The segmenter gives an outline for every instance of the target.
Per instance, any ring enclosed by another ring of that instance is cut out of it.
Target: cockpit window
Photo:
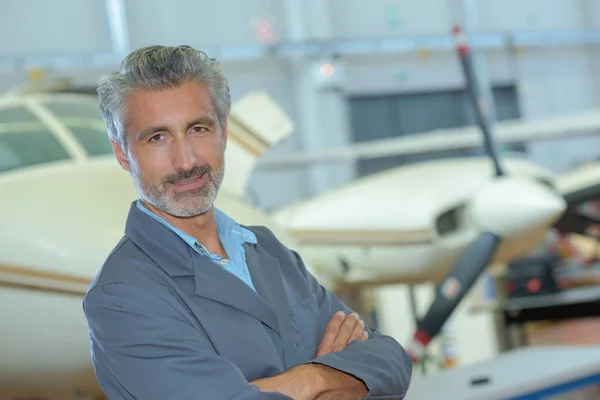
[[[78,102],[72,101],[54,101],[43,104],[68,128],[90,156],[112,155],[112,148],[97,104],[93,101],[82,101]]]
[[[44,106],[50,110],[56,116],[61,119],[69,117],[76,117],[88,119],[96,119],[100,120],[102,119],[98,104],[90,99],[90,101],[49,101],[44,103]]]
[[[33,122],[36,123],[41,124],[38,120],[34,114],[33,114],[27,109],[21,106],[13,106],[9,107],[0,109],[0,124],[9,123],[29,123]]]
[[[73,121],[65,120],[65,124],[75,137],[81,144],[90,156],[112,155],[113,153],[112,147],[101,120],[99,122],[102,126],[95,126],[98,124],[90,124],[90,122],[97,122],[89,120],[84,123],[80,121]]]
[[[15,169],[46,163],[70,159],[69,155],[65,149],[51,132],[27,110],[21,107],[0,108],[0,173]]]

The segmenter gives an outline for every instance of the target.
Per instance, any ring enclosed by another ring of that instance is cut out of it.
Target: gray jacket
[[[132,204],[126,224],[125,235],[112,252],[90,286],[83,303],[90,330],[92,360],[99,383],[111,400],[229,399],[242,400],[290,399],[283,394],[262,392],[248,382],[282,373],[299,364],[316,362],[338,369],[362,379],[368,387],[370,399],[403,399],[408,389],[413,365],[406,351],[394,339],[368,327],[370,338],[366,341],[354,341],[342,351],[315,358],[315,352],[328,322],[337,310],[352,311],[330,292],[324,289],[308,271],[297,253],[287,248],[265,227],[249,227],[257,237],[257,244],[245,244],[246,259],[257,293],[234,275],[194,251],[172,231],[143,213]]]

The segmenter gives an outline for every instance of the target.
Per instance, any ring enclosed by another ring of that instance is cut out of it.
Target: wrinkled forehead
[[[133,90],[125,99],[122,118],[124,131],[128,138],[151,126],[163,126],[172,129],[180,129],[186,127],[190,122],[195,120],[212,121],[217,125],[218,118],[211,95],[206,86],[195,82],[190,82],[179,87],[160,90]]]

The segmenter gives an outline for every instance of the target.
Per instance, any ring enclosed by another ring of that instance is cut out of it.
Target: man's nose
[[[196,163],[196,159],[194,155],[192,147],[189,142],[184,138],[176,139],[173,143],[173,164],[176,169],[179,170],[187,171],[194,167]]]

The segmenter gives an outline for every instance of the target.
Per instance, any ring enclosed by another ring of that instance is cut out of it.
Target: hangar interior
[[[229,82],[232,100],[226,179],[216,205],[243,224],[268,225],[287,245],[300,253],[312,273],[381,331],[392,336],[415,355],[412,384],[405,399],[600,399],[600,296],[599,275],[600,202],[600,0],[420,0],[222,0],[218,2],[182,0],[2,1],[0,6],[0,399],[104,399],[92,370],[87,323],[80,303],[92,278],[121,236],[130,203],[139,197],[128,174],[117,165],[97,103],[97,85],[133,49],[156,44],[193,46],[220,60]],[[470,50],[467,57],[457,49],[464,37]],[[499,243],[485,242],[489,235],[499,238]]]

